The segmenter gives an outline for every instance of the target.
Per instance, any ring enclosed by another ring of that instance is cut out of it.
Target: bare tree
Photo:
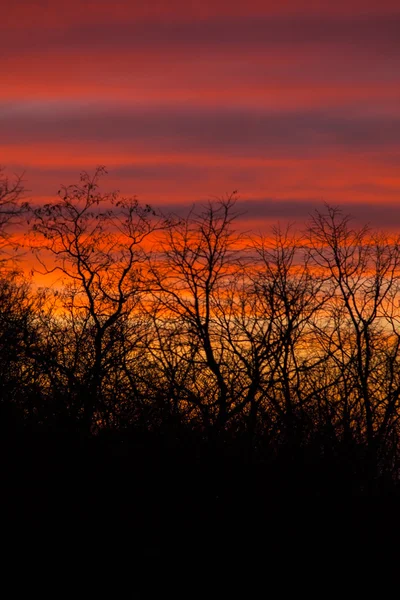
[[[104,167],[98,167],[93,176],[83,173],[79,184],[61,188],[58,201],[35,209],[33,231],[36,237],[35,248],[36,255],[45,273],[61,276],[54,285],[63,285],[63,293],[59,296],[64,318],[68,323],[65,328],[72,336],[68,356],[69,367],[76,371],[76,365],[82,365],[82,355],[85,354],[84,393],[81,380],[82,418],[88,431],[92,428],[94,418],[101,419],[101,414],[108,414],[109,409],[105,409],[105,389],[107,378],[115,364],[117,344],[122,344],[121,327],[127,316],[132,315],[146,286],[146,266],[144,244],[154,232],[166,223],[148,206],[141,206],[135,198],[121,198],[117,193],[103,194],[99,191],[99,179],[105,172]],[[82,340],[90,340],[88,348]],[[62,315],[57,316],[59,323]]]
[[[157,259],[153,261],[151,272],[153,279],[153,315],[156,309],[159,321],[180,323],[179,340],[173,346],[175,355],[183,358],[187,366],[180,360],[179,372],[184,374],[186,392],[185,401],[193,407],[206,427],[212,427],[213,431],[222,432],[230,418],[234,400],[232,393],[235,374],[228,345],[221,334],[219,314],[221,307],[221,298],[229,289],[238,258],[236,247],[240,240],[239,236],[234,232],[233,225],[236,215],[234,211],[235,200],[233,195],[224,199],[209,203],[197,211],[192,211],[188,217],[167,230],[161,242]],[[171,375],[171,366],[177,362],[170,353],[168,360],[173,362],[165,363]],[[159,338],[160,345],[165,344],[165,326]],[[165,355],[156,351],[160,359]],[[171,343],[172,337],[167,333],[167,338]]]
[[[400,246],[398,238],[390,238],[366,226],[358,229],[351,226],[351,217],[345,215],[337,208],[327,206],[325,213],[316,212],[312,218],[308,232],[311,256],[316,268],[322,270],[333,287],[333,292],[326,318],[325,329],[321,328],[328,350],[327,360],[334,360],[339,367],[343,386],[347,382],[343,399],[344,430],[357,429],[366,441],[371,469],[376,463],[379,445],[398,410],[399,384],[398,376],[399,342],[397,320],[400,286]]]
[[[12,180],[6,175],[4,169],[0,167],[0,265],[4,268],[4,263],[12,257],[14,258],[20,246],[12,240],[12,229],[21,224],[23,218],[27,212],[29,207],[28,203],[22,201],[25,190],[23,177],[16,175]]]
[[[314,348],[314,325],[326,301],[326,296],[322,293],[323,283],[320,276],[311,269],[302,238],[292,233],[291,228],[282,231],[279,226],[273,228],[272,236],[266,236],[252,242],[257,255],[253,279],[253,295],[255,299],[252,306],[252,312],[258,316],[259,327],[265,334],[258,340],[260,345],[258,354],[263,356],[265,365],[263,369],[268,378],[264,383],[263,406],[276,415],[283,429],[281,433],[285,442],[293,443],[306,418],[311,398],[306,383],[308,375],[320,363],[321,358]]]

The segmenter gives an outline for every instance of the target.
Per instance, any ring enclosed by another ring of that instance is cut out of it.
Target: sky
[[[137,195],[140,201],[172,210],[237,190],[250,227],[280,220],[300,221],[325,202],[340,206],[362,220],[384,228],[400,226],[400,2],[396,0],[277,1],[273,0],[195,0],[67,0],[16,0],[3,6],[0,27],[0,163],[11,173],[23,173],[33,202],[50,201],[62,184],[76,183],[82,170],[93,171],[97,164],[105,165],[109,173],[103,187],[120,190],[125,195]]]

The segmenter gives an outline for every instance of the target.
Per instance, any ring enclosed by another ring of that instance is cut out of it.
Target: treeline
[[[277,478],[295,478],[299,486],[343,486],[357,494],[397,486],[400,464],[400,240],[367,227],[355,227],[350,217],[337,208],[326,206],[312,214],[304,231],[276,226],[268,236],[240,232],[234,195],[194,208],[187,217],[165,216],[131,198],[100,192],[99,179],[105,171],[100,167],[92,177],[84,172],[79,183],[61,189],[55,202],[37,208],[22,204],[23,182],[0,179],[0,201],[3,263],[0,284],[0,386],[2,429],[8,440],[31,435],[57,435],[57,439],[106,440],[114,453],[125,456],[129,448],[168,448],[168,453],[187,453],[191,461],[222,460],[249,465],[266,465]],[[20,269],[27,260],[52,281],[50,288],[37,288]],[[27,234],[24,248],[13,246],[12,228],[24,222]],[[10,257],[20,252],[25,253],[18,264]]]

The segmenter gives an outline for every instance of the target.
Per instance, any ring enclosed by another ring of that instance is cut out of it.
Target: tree
[[[269,412],[269,418],[275,422],[275,437],[281,436],[283,443],[291,445],[301,440],[302,429],[310,428],[307,415],[312,399],[307,384],[308,376],[322,360],[314,346],[314,325],[327,299],[322,292],[323,282],[320,276],[310,266],[304,242],[300,236],[293,234],[289,226],[285,231],[278,226],[273,228],[271,236],[264,236],[253,241],[253,247],[256,252],[251,291],[252,302],[250,311],[253,319],[257,320],[257,336],[251,335],[252,344],[256,344],[256,355],[260,363],[261,380],[263,393],[260,397],[259,407]]]
[[[223,298],[229,290],[237,266],[238,254],[236,246],[241,238],[234,232],[233,223],[237,215],[234,211],[235,199],[233,195],[224,199],[208,203],[198,211],[192,211],[187,217],[166,230],[157,255],[151,266],[153,298],[152,310],[153,320],[158,332],[158,338],[155,342],[154,358],[164,371],[174,393],[179,392],[183,405],[191,407],[189,413],[198,418],[210,435],[222,435],[232,415],[236,399],[234,391],[235,370],[232,361],[233,356],[221,330],[221,314]],[[172,334],[173,330],[180,332],[178,336]]]
[[[14,251],[14,256],[19,247],[13,243],[11,229],[21,224],[21,220],[29,208],[28,202],[21,202],[25,189],[22,176],[17,176],[12,180],[6,175],[4,169],[0,167],[0,266],[4,268],[6,261],[10,259],[10,246]]]
[[[399,333],[397,328],[400,285],[400,241],[395,236],[391,238],[368,227],[352,228],[351,218],[345,215],[337,208],[327,206],[325,213],[317,211],[312,217],[308,231],[311,258],[316,268],[323,272],[332,289],[331,298],[326,310],[324,326],[320,327],[318,335],[327,349],[326,364],[333,363],[339,375],[343,391],[341,406],[343,429],[347,436],[354,435],[367,444],[369,479],[375,473],[381,445],[393,427],[397,426],[400,390],[399,385]]]
[[[33,303],[30,293],[29,286],[22,276],[16,269],[15,260],[18,256],[20,248],[13,237],[16,227],[20,225],[29,207],[27,203],[21,202],[25,190],[22,176],[16,176],[12,180],[6,175],[4,169],[0,167],[0,393],[1,411],[15,413],[17,406],[23,398],[28,396],[28,389],[30,384],[31,366],[26,354],[26,346],[29,344],[32,332],[33,310]],[[3,424],[8,421],[3,417]]]
[[[63,291],[58,296],[61,309],[53,321],[61,332],[66,333],[66,340],[69,346],[57,363],[77,391],[81,403],[80,417],[86,431],[91,431],[95,420],[100,423],[113,412],[108,403],[110,387],[107,379],[115,368],[120,346],[125,343],[123,325],[133,314],[146,287],[146,250],[144,245],[157,230],[165,226],[165,219],[160,217],[148,206],[141,206],[135,198],[122,198],[117,193],[103,194],[99,191],[99,178],[106,173],[104,167],[98,167],[92,176],[83,172],[79,184],[63,187],[59,192],[59,200],[35,209],[33,231],[36,237],[35,250],[38,260],[46,274],[60,274],[60,279],[53,285],[63,285]]]

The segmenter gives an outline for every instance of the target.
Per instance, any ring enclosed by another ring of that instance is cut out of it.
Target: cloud
[[[97,108],[58,107],[55,103],[52,108],[44,110],[27,105],[25,110],[6,104],[0,105],[0,124],[3,142],[8,144],[41,141],[91,142],[101,144],[112,142],[139,147],[181,152],[194,149],[240,155],[301,152],[306,155],[318,154],[333,146],[365,151],[398,144],[400,137],[400,115],[379,115],[347,114],[343,111],[327,112],[322,110],[276,113],[236,108],[216,109],[189,106],[176,108],[117,107]]]
[[[239,217],[238,223],[249,224],[250,228],[255,231],[264,230],[274,224],[282,223],[283,225],[291,223],[300,228],[306,227],[307,223],[315,212],[324,213],[327,205],[317,198],[304,199],[300,198],[277,199],[265,197],[236,202],[235,209]],[[338,207],[342,212],[343,216],[351,216],[354,227],[361,227],[369,224],[374,230],[400,230],[400,217],[398,205],[394,204],[382,203],[378,205],[369,203],[337,203],[331,202],[330,206]],[[168,210],[180,216],[186,216],[191,209],[200,209],[202,202],[190,204],[168,204]],[[159,207],[165,209],[165,204]]]
[[[253,15],[249,12],[246,16],[232,17],[229,12],[223,16],[205,19],[177,19],[172,15],[163,21],[150,19],[144,21],[126,18],[113,23],[105,19],[97,20],[95,12],[91,21],[79,20],[64,24],[61,20],[56,27],[42,29],[40,25],[27,31],[21,38],[16,39],[13,29],[6,30],[0,38],[0,48],[3,56],[31,53],[62,53],[71,49],[82,52],[140,53],[169,52],[184,48],[189,52],[194,49],[209,50],[216,52],[233,51],[239,47],[246,51],[297,48],[304,46],[317,46],[322,49],[330,45],[345,47],[351,51],[360,48],[371,53],[377,50],[381,52],[400,54],[399,32],[400,28],[400,14],[367,15],[362,13],[343,16],[336,16],[307,13],[294,15]]]
[[[69,0],[24,0],[7,6],[0,24],[0,52],[3,76],[0,92],[0,162],[19,172],[27,170],[28,185],[34,194],[51,195],[62,182],[75,182],[79,171],[103,162],[110,167],[110,186],[136,193],[146,201],[180,205],[238,188],[245,198],[265,197],[265,202],[249,201],[248,208],[259,221],[291,214],[300,220],[308,202],[350,202],[356,212],[362,207],[377,220],[395,221],[390,203],[399,192],[400,138],[400,4],[395,0],[338,0],[334,2],[291,0],[281,3],[271,0],[192,2],[181,0],[154,0],[147,2],[124,0]],[[373,213],[369,207],[383,199],[388,205],[386,218],[380,209]]]

